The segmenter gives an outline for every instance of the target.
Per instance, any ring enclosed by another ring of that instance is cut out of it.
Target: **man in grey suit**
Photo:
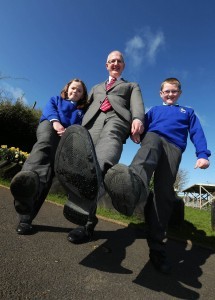
[[[79,152],[79,168],[82,173],[78,178],[83,178],[83,167],[88,159],[89,167],[89,169],[94,169],[94,173],[101,174],[97,176],[97,183],[100,187],[101,182],[101,186],[105,175],[109,168],[118,163],[123,149],[123,145],[130,134],[132,141],[139,144],[140,136],[143,132],[144,112],[144,106],[140,88],[138,84],[134,82],[129,82],[123,79],[121,75],[125,67],[125,63],[122,53],[118,51],[112,51],[108,56],[106,64],[107,71],[109,72],[109,77],[107,81],[94,86],[89,94],[89,107],[83,119],[82,124],[86,129],[76,128],[73,125],[70,131],[65,136],[77,133],[74,143],[69,147]],[[72,230],[67,237],[69,241],[75,243],[82,243],[90,240],[93,234],[96,225],[98,221],[96,217],[96,205],[98,198],[98,193],[92,197],[97,198],[94,207],[89,213],[86,224]],[[71,193],[71,200],[65,206],[64,213],[67,218],[74,223],[79,223],[73,221],[77,214],[76,208],[71,204],[73,200],[75,182],[70,179]],[[89,149],[87,145],[83,144],[88,138],[86,132],[79,133],[87,129],[96,151],[90,161],[89,157],[94,150]],[[86,184],[80,188],[80,179],[78,185],[75,190],[76,196],[83,200],[85,194],[86,197]],[[71,166],[69,173],[76,172],[76,177],[78,171]],[[83,147],[79,146],[78,141],[82,135]],[[90,182],[90,178],[84,178],[84,182]],[[58,166],[56,170],[57,175],[64,172],[58,172]],[[58,164],[62,169],[62,164],[58,160]],[[67,167],[70,168],[71,163],[67,162]],[[60,160],[63,155],[60,154],[58,156]],[[66,181],[62,177],[61,182]],[[61,148],[66,148],[66,145]]]
[[[137,83],[125,81],[121,76],[125,66],[124,60],[122,54],[117,51],[112,51],[107,58],[106,67],[109,73],[109,78],[108,82],[110,82],[112,77],[117,79],[110,89],[106,92],[106,81],[93,87],[89,95],[90,106],[83,119],[82,124],[90,132],[95,148],[99,164],[103,175],[107,172],[108,169],[119,161],[123,148],[123,144],[131,133],[134,141],[139,142],[137,134],[142,132],[143,125],[144,111],[143,102],[140,89]],[[107,112],[102,112],[100,108],[102,101],[107,97],[112,107]]]

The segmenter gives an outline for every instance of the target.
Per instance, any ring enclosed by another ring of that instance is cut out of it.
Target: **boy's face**
[[[79,101],[83,96],[84,92],[82,84],[79,82],[73,81],[69,86],[68,90],[67,94],[68,92],[68,99],[73,100],[75,102]]]
[[[172,105],[176,103],[182,92],[183,91],[179,90],[177,85],[175,84],[165,83],[163,87],[162,91],[160,91],[160,95],[164,102],[169,105]]]

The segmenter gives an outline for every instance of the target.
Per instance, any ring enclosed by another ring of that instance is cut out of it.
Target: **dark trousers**
[[[21,171],[32,171],[37,173],[39,178],[39,189],[37,195],[33,201],[32,213],[28,216],[22,217],[26,219],[29,217],[29,219],[33,220],[37,214],[42,205],[45,200],[51,186],[54,173],[54,162],[56,150],[60,139],[56,132],[53,128],[52,124],[48,121],[44,121],[40,123],[37,129],[37,142],[35,143],[29,156],[25,162]]]
[[[124,120],[117,115],[114,110],[112,110],[106,113],[99,111],[95,118],[91,120],[91,122],[85,126],[88,130],[92,138],[94,145],[97,158],[101,171],[103,179],[109,168],[118,163],[123,149],[123,145],[128,137],[130,132],[130,123]],[[96,211],[97,207],[95,209],[89,217],[88,223],[91,223],[95,218]],[[103,194],[103,187],[101,186],[97,201]]]
[[[166,233],[173,206],[173,202],[175,198],[174,187],[173,187],[179,167],[182,155],[181,150],[173,144],[169,142],[164,138],[153,132],[148,132],[143,139],[141,145],[130,166],[133,172],[141,178],[145,186],[148,186],[153,173],[154,175],[154,199],[149,198],[145,208],[145,220],[148,230],[148,234],[147,241],[150,249],[161,251],[163,251],[166,243]]]
[[[85,127],[89,132],[92,138],[95,148],[97,158],[103,177],[104,177],[107,172],[109,168],[118,163],[123,149],[123,145],[128,137],[130,132],[130,123],[124,120],[117,115],[113,109],[111,111],[104,113],[101,110]]]

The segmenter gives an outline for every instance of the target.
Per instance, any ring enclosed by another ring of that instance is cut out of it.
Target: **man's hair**
[[[178,89],[181,90],[181,85],[180,81],[176,78],[168,78],[164,80],[161,84],[161,92],[163,89],[163,87],[165,83],[173,84],[177,85]]]
[[[108,54],[107,61],[108,63],[110,55],[115,52],[118,52],[119,53],[121,57],[123,62],[124,62],[124,58],[122,52],[121,52],[118,50],[114,50],[112,51]]]

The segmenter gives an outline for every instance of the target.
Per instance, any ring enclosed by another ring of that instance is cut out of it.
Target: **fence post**
[[[213,199],[211,205],[211,226],[213,231],[215,231],[215,199]]]

